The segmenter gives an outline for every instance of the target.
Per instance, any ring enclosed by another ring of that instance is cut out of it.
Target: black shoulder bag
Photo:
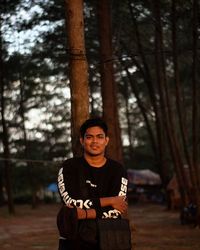
[[[99,249],[102,250],[130,250],[132,249],[131,244],[131,231],[130,227],[129,220],[124,218],[115,218],[117,219],[111,218],[106,218],[104,219],[96,219],[97,227],[97,240],[99,243]],[[85,185],[84,184],[83,187],[84,191],[90,193],[90,195],[94,197],[94,194],[92,189]],[[82,184],[85,183],[84,179],[84,175],[79,176],[82,180],[81,179]]]
[[[129,221],[130,220],[122,218],[120,219],[97,219],[99,242],[100,250],[131,250],[131,232],[130,228]]]

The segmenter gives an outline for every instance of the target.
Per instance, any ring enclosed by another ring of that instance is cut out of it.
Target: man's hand
[[[123,214],[127,212],[128,204],[126,200],[126,196],[114,196],[116,197],[112,197],[111,200],[111,206],[115,209],[116,209],[122,213]]]
[[[127,212],[128,204],[126,198],[126,196],[116,196],[112,197],[106,197],[100,198],[101,207],[105,207],[110,206],[119,211],[123,214]]]

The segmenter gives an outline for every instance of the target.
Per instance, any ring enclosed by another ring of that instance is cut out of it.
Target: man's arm
[[[85,199],[87,200],[77,199],[79,200],[73,198],[73,194],[71,197],[71,192],[76,187],[75,183],[76,183],[74,176],[74,169],[69,165],[66,169],[62,167],[59,171],[58,178],[58,185],[61,196],[61,198],[65,204],[69,207],[76,207],[78,212],[78,217],[79,219],[90,218],[90,219],[95,218],[99,218],[103,217],[116,218],[125,212],[127,208],[127,202],[123,199],[126,195],[126,190],[127,186],[126,179],[122,177],[124,175],[121,173],[118,174],[118,178],[113,178],[116,180],[111,184],[113,184],[110,189],[110,196],[108,197],[92,199]],[[87,216],[85,212],[87,208]],[[63,172],[65,169],[65,175]]]
[[[117,196],[113,197],[108,197],[100,198],[100,201],[101,207],[106,207],[110,206],[119,211],[120,211],[121,214],[126,213],[128,205],[127,201],[125,196]],[[96,217],[96,210],[94,209],[89,209],[85,210],[83,209],[77,208],[78,219],[95,219]]]

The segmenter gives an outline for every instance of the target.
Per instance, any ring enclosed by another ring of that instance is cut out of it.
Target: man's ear
[[[106,147],[108,145],[109,141],[109,137],[107,135],[106,137]]]
[[[79,138],[81,145],[83,145],[83,138],[81,137]]]

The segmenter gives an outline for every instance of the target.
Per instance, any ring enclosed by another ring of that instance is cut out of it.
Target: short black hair
[[[107,124],[105,122],[102,118],[96,117],[98,118],[91,118],[87,120],[81,125],[80,130],[80,135],[83,139],[84,138],[86,131],[88,128],[97,126],[101,128],[102,128],[102,129],[107,137],[108,129]]]

